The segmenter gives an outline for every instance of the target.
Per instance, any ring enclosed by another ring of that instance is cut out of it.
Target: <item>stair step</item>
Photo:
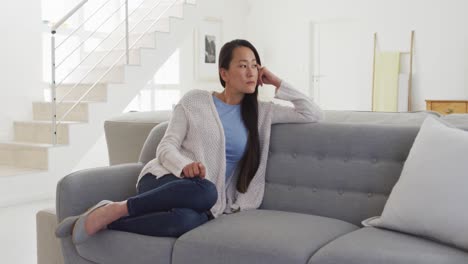
[[[51,120],[52,116],[52,106],[51,102],[33,102],[33,120],[41,120],[46,121]],[[65,117],[64,121],[71,121],[88,122],[88,102],[81,102]],[[56,111],[57,119],[60,120],[63,116],[76,102],[64,102],[56,105]]]
[[[58,101],[64,99],[67,101],[75,101],[79,100],[93,84],[91,83],[87,83],[79,84],[74,88],[75,84],[71,83],[64,83],[56,88],[56,96]],[[107,99],[107,83],[99,83],[90,91],[88,95],[84,97],[83,101],[98,102],[105,102]],[[51,101],[51,97],[50,88],[44,90],[46,101]],[[73,88],[73,89],[69,94],[68,92]]]
[[[20,142],[0,142],[0,165],[6,169],[2,174],[10,173],[16,170],[18,172],[29,169],[48,170],[48,149],[53,145],[41,144],[35,144]]]
[[[125,65],[117,65],[106,74],[106,76],[102,77],[109,69],[109,67],[98,67],[94,68],[90,66],[81,66],[76,69],[72,74],[65,79],[64,83],[78,83],[76,82],[85,83],[93,83],[99,80],[99,82],[104,83],[123,83],[125,79],[124,73],[125,71]],[[60,68],[57,72],[57,83],[61,82],[66,75],[73,69]],[[90,72],[88,75],[88,70]]]
[[[20,142],[43,143],[48,144],[52,143],[52,121],[14,121],[14,140]],[[58,125],[57,130],[57,144],[68,144],[69,140],[69,124],[79,124],[82,122],[65,121]]]
[[[110,66],[117,62],[116,66],[117,65],[126,65],[126,55],[124,55],[126,51],[125,49],[115,49],[111,51],[96,51],[92,53],[84,60],[83,65],[93,66],[99,62],[99,66]],[[129,52],[129,64],[134,65],[140,65],[140,49],[130,49]],[[89,54],[84,54],[83,58],[88,55]]]
[[[155,1],[147,1],[143,3],[140,8],[150,8],[154,6],[156,4]],[[174,0],[160,0],[157,2],[159,2],[158,6],[166,6],[166,7],[172,4],[173,1],[174,3]],[[183,5],[186,1],[184,0],[179,0],[173,5]]]
[[[130,19],[135,21],[139,21],[144,17],[146,16],[145,20],[151,20],[156,18],[162,14],[171,3],[167,2],[166,3],[162,2],[157,6],[153,9],[151,8],[155,5],[154,1],[151,5],[152,6],[148,6],[142,5],[144,6],[139,8],[130,16],[129,17]],[[183,18],[183,4],[179,3],[180,4],[176,4],[162,15],[162,17],[170,17],[168,16]],[[149,14],[147,13],[150,12]]]
[[[144,35],[136,33],[132,34],[131,32],[129,35],[129,46],[133,45],[138,39],[138,41],[133,47],[134,49],[143,48],[156,48],[156,38],[154,33],[150,32]],[[96,50],[98,51],[109,50],[114,48],[117,49],[126,49],[126,44],[125,40],[123,40],[117,44],[117,43],[125,34],[121,29],[120,34],[113,34],[100,45]],[[92,51],[91,47],[89,51]],[[96,46],[92,47],[93,48]]]
[[[150,32],[170,32],[170,18],[168,17],[162,17],[156,22],[155,23],[156,19],[150,19],[142,21],[142,22],[135,26],[136,27],[132,30],[131,30],[132,34],[144,33],[147,29],[149,33]],[[132,29],[134,25],[130,25],[130,30],[131,28]]]

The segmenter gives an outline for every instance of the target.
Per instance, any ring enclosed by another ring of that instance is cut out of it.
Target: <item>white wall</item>
[[[43,98],[43,88],[41,80],[42,43],[41,34],[41,2],[36,0],[29,0],[27,1],[4,1],[0,14],[0,34],[3,38],[0,42],[0,49],[2,54],[0,62],[0,83],[1,87],[0,122],[0,140],[8,140],[13,138],[13,131],[12,120],[24,120],[31,119],[32,115],[32,107],[31,102],[34,100],[39,100]]]
[[[103,167],[109,165],[109,157],[107,149],[107,144],[104,133],[85,155],[71,171],[72,172],[90,168]]]
[[[364,54],[372,53],[372,32],[378,32],[381,46],[383,50],[398,50],[409,47],[409,35],[411,30],[415,30],[415,46],[413,88],[413,102],[414,110],[425,110],[425,99],[468,99],[468,32],[465,28],[468,23],[468,17],[465,13],[468,8],[468,1],[464,0],[352,0],[298,0],[286,1],[248,0],[250,7],[247,22],[248,37],[262,50],[265,63],[272,69],[307,93],[311,87],[310,74],[311,41],[309,35],[311,22],[342,21],[353,21],[360,24],[361,36],[368,36],[361,50],[350,49],[349,51]],[[361,84],[366,87],[357,91],[361,98],[370,98],[372,66],[369,61],[356,62],[357,67],[362,67],[360,80],[369,80]],[[358,110],[370,110],[370,100],[361,100],[353,107]],[[347,100],[338,94],[336,100]],[[348,87],[339,87],[344,90]]]

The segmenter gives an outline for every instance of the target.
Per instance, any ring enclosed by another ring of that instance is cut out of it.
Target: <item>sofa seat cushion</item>
[[[447,264],[455,264],[468,263],[468,253],[442,244],[414,236],[396,232],[369,227],[358,230],[345,235],[333,241],[318,251],[310,260],[308,264],[330,264],[335,263],[358,264],[373,264],[377,263],[382,264],[438,264],[442,263]]]
[[[279,263],[283,264],[306,263],[312,254],[326,244],[338,237],[358,229],[355,225],[339,220],[311,215],[269,210],[250,210],[228,215],[223,215],[181,236],[175,243],[173,257],[173,264],[198,263],[213,263],[234,264],[243,263],[270,264]]]
[[[106,264],[104,263],[121,264],[136,263],[140,264],[147,263],[170,264],[172,251],[176,239],[168,237],[154,237],[125,232],[110,230],[106,230],[100,232],[82,244],[77,245],[76,248],[80,256],[95,263]]]

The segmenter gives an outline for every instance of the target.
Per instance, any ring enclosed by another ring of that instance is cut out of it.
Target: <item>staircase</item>
[[[0,142],[0,194],[0,207],[32,200],[53,198],[55,191],[56,182],[70,171],[96,142],[103,133],[103,122],[108,118],[119,114],[155,74],[155,73],[178,47],[185,37],[192,35],[193,27],[200,19],[195,2],[179,0],[140,40],[129,52],[129,64],[127,64],[125,55],[117,64],[76,106],[57,127],[56,144],[53,144],[52,102],[48,101],[33,102],[33,120],[14,121],[14,140],[10,142]],[[117,46],[103,43],[102,47],[90,54],[80,54],[88,59],[56,89],[56,98],[67,96],[61,104],[57,104],[56,113],[58,120],[80,99],[91,86],[125,50],[125,46],[120,44]],[[129,34],[130,43],[155,21],[146,18],[141,25]],[[162,1],[158,9],[169,4],[170,0],[146,0],[146,2]],[[134,12],[147,13],[151,11],[148,6],[143,6]],[[98,67],[91,69],[104,54],[109,52],[108,57],[101,61]],[[58,80],[67,75],[57,72]],[[86,77],[84,74],[93,69]],[[112,50],[108,50],[112,46],[116,46]]]

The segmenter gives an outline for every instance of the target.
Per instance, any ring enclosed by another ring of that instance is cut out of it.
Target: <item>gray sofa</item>
[[[420,116],[411,122],[379,123],[380,118],[357,122],[342,114],[338,117],[332,112],[328,112],[326,122],[310,124],[279,124],[272,127],[271,142],[266,175],[266,185],[263,203],[259,209],[221,216],[177,238],[153,237],[115,231],[102,231],[83,244],[75,246],[69,237],[61,238],[61,244],[65,263],[264,263],[355,264],[407,264],[440,263],[455,264],[468,263],[468,252],[422,238],[392,231],[361,226],[361,221],[372,216],[379,215],[393,186],[398,179],[403,165],[422,121],[428,113],[415,113]],[[79,214],[102,199],[121,200],[134,194],[137,176],[145,163],[154,158],[157,145],[163,135],[167,125],[163,123],[152,129],[143,147],[138,162],[80,171],[64,177],[57,186],[57,216],[59,221],[68,216]]]

